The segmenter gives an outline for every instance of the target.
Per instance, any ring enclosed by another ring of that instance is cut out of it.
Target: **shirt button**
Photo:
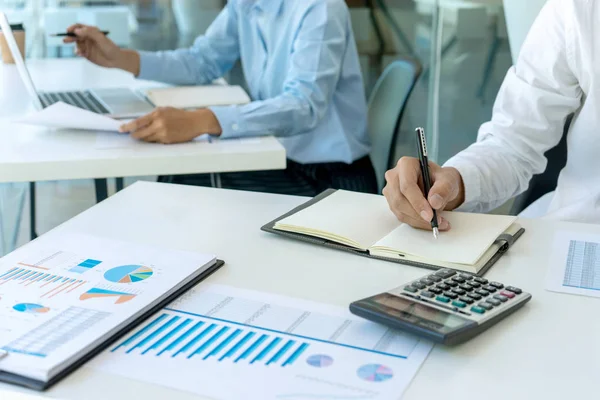
[[[234,124],[233,123],[232,128],[234,131],[238,131],[239,130],[239,126],[238,124]]]

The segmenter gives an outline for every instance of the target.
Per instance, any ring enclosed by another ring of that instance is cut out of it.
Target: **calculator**
[[[491,282],[481,277],[448,269],[443,269],[390,291],[352,303],[349,308],[352,313],[361,317],[447,345],[459,344],[479,334],[520,308],[531,299],[531,295],[514,286],[507,286],[498,282]]]

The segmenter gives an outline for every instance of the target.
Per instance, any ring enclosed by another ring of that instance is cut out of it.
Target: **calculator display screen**
[[[471,323],[469,320],[460,317],[419,303],[414,302],[404,298],[392,295],[387,293],[383,293],[367,300],[379,306],[378,308],[390,316],[402,319],[420,326],[438,331],[442,333],[448,333]]]

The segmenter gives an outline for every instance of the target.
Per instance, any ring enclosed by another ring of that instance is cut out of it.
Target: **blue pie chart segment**
[[[307,363],[313,367],[322,368],[331,366],[333,363],[333,358],[327,355],[324,355],[318,354],[316,355],[312,355],[307,359]]]
[[[389,367],[379,364],[368,364],[360,367],[357,372],[358,376],[362,379],[366,381],[373,382],[381,382],[389,380],[393,377],[393,371]]]

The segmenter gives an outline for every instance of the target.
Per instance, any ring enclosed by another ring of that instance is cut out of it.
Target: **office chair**
[[[422,71],[421,65],[415,61],[403,58],[393,62],[386,68],[376,84],[369,99],[368,114],[368,131],[371,139],[372,147],[370,156],[376,172],[379,190],[382,190],[385,183],[385,173],[391,166],[398,133],[403,114],[408,100]]]
[[[541,174],[534,176],[531,181],[528,190],[516,197],[515,202],[511,210],[511,215],[517,215],[527,208],[531,204],[546,194],[555,190],[557,185],[559,174],[566,165],[567,161],[567,136],[573,116],[571,115],[567,120],[564,128],[563,135],[559,144],[545,153],[548,163],[545,171]]]

